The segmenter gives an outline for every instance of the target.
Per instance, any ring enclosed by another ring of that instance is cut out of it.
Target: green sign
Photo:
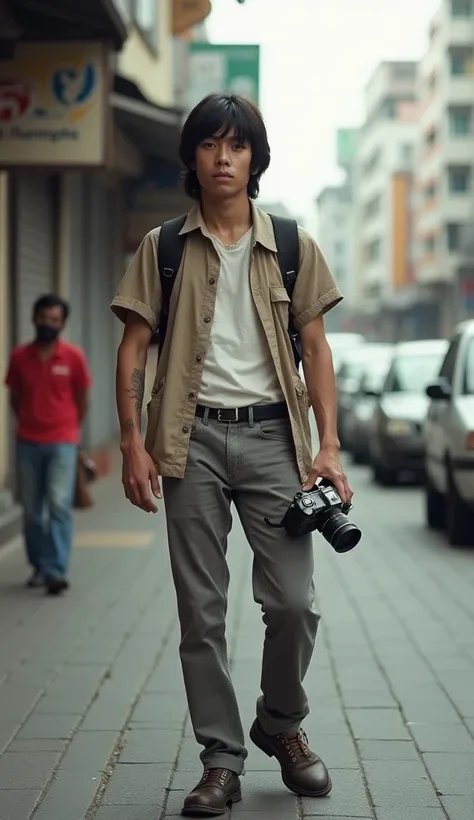
[[[219,45],[202,42],[190,42],[189,47],[189,61],[187,107],[188,112],[202,99],[210,93],[227,91],[242,95],[259,104],[259,96],[260,49],[258,45]]]
[[[339,165],[344,166],[352,164],[355,158],[357,146],[359,130],[356,128],[341,128],[337,130],[337,160]]]

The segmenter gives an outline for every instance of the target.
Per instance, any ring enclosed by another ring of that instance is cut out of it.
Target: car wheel
[[[446,530],[449,543],[454,546],[474,546],[474,515],[460,496],[455,486],[450,469],[448,472],[448,493],[446,505]]]
[[[443,494],[436,490],[429,477],[430,476],[426,476],[425,493],[425,513],[427,526],[431,529],[443,529],[445,525],[446,513],[446,500]]]
[[[372,471],[373,479],[375,483],[381,486],[391,486],[396,484],[397,479],[396,472],[393,470],[384,466],[377,462],[373,462]]]

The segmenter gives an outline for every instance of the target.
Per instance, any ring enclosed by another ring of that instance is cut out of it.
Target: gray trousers
[[[234,502],[253,555],[253,590],[255,601],[261,605],[266,630],[263,654],[261,685],[262,694],[257,703],[257,716],[264,730],[271,735],[298,729],[310,710],[302,683],[312,656],[319,618],[314,609],[313,554],[311,535],[292,542],[283,529],[271,529],[264,523],[264,516],[279,523],[300,484],[288,419],[252,423],[223,423],[205,418],[194,421],[185,479],[163,479],[163,488],[172,571],[176,590],[181,633],[180,654],[190,714],[197,742],[204,747],[200,757],[205,768],[227,768],[238,774],[242,773],[246,756],[243,730],[228,665],[225,629],[229,575],[226,559],[227,541],[232,522],[230,505]]]

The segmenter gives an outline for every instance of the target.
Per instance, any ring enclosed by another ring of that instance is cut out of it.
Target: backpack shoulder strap
[[[296,220],[284,217],[277,216],[270,214],[273,226],[281,275],[290,300],[291,300],[292,294],[299,268],[300,262],[300,253],[298,227]]]
[[[293,324],[291,305],[292,296],[300,264],[300,252],[298,226],[296,220],[277,216],[270,214],[273,226],[280,270],[284,286],[290,299],[289,312],[288,332],[293,352],[296,368],[298,369],[301,362],[302,353],[299,335]]]
[[[162,293],[162,306],[158,328],[155,335],[160,349],[162,348],[166,334],[170,301],[174,283],[180,266],[186,239],[186,235],[179,234],[186,220],[186,215],[164,222],[161,227],[159,236],[157,253],[159,274]]]
[[[163,305],[168,304],[175,279],[180,265],[186,239],[185,235],[179,234],[186,220],[186,215],[164,222],[161,228],[158,241],[158,265],[160,278],[163,294]]]

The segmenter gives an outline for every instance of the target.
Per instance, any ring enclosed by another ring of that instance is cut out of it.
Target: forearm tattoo
[[[142,370],[135,368],[132,373],[130,382],[130,386],[127,390],[127,392],[135,404],[135,422],[138,429],[141,429],[142,410],[145,384],[145,369]],[[125,424],[125,427],[133,425],[133,420],[129,419]]]

